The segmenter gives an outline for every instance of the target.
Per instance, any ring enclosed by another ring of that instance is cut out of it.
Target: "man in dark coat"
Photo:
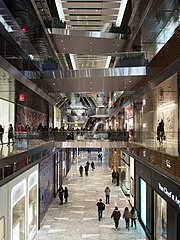
[[[60,203],[61,206],[63,204],[64,190],[62,186],[60,186],[58,190],[59,197]]]
[[[116,206],[111,216],[112,219],[113,217],[115,224],[115,228],[117,231],[119,223],[119,222],[121,215],[120,211],[119,211],[117,206]]]
[[[105,205],[102,201],[102,199],[99,199],[98,203],[96,204],[98,207],[98,216],[99,222],[101,220],[102,216],[103,209],[104,211],[105,209]]]

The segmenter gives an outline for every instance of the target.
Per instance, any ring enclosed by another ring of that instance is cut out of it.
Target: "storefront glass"
[[[37,185],[36,185],[32,187],[29,192],[29,210],[28,214],[29,230],[29,235],[32,236],[36,234],[37,230]]]
[[[159,240],[163,240],[167,239],[167,203],[159,194],[155,193],[154,196],[154,219],[155,239]]]
[[[24,196],[14,205],[12,215],[13,213],[13,217],[12,228],[13,229],[12,236],[12,240],[25,240],[25,196]]]
[[[142,179],[140,179],[140,202],[141,200],[140,205],[140,215],[143,222],[146,227],[146,182]]]
[[[133,159],[130,155],[130,203],[133,207],[134,205],[134,195],[135,191],[134,186],[134,157]]]
[[[4,240],[5,238],[5,219],[3,216],[0,220],[0,240]]]

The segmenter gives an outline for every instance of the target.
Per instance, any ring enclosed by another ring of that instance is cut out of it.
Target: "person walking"
[[[58,190],[59,198],[60,202],[59,205],[62,205],[63,204],[64,190],[62,186],[61,184]]]
[[[7,146],[11,145],[10,144],[10,140],[12,139],[12,147],[14,144],[14,137],[13,136],[14,132],[12,124],[9,124],[8,133],[8,142]]]
[[[119,186],[119,173],[120,172],[116,171],[116,186]]]
[[[65,187],[64,192],[65,203],[69,202],[68,201],[69,193],[68,194],[68,189],[69,188]]]
[[[87,167],[88,165],[88,171],[89,169],[90,162],[88,160],[86,163]]]
[[[133,222],[136,230],[136,225],[137,213],[135,207],[132,207],[131,212],[130,210],[131,223],[131,227],[133,227]]]
[[[123,215],[123,217],[125,220],[126,226],[126,230],[127,228],[129,232],[129,228],[130,216],[130,212],[128,208],[129,207],[125,207]]]
[[[109,187],[107,186],[105,189],[106,203],[107,204],[109,204],[110,194],[111,191]]]
[[[3,129],[2,125],[0,125],[0,139],[2,146],[3,144],[3,140],[4,128]]]
[[[80,175],[82,178],[83,174],[83,168],[81,164],[79,168]]]
[[[92,172],[95,168],[95,165],[93,161],[92,160],[91,164]]]
[[[115,183],[116,177],[116,173],[113,169],[112,176],[112,183]]]
[[[88,166],[86,164],[84,168],[85,168],[85,175],[88,176]]]
[[[120,210],[119,212],[117,205],[112,213],[111,218],[113,218],[113,219],[115,223],[115,230],[117,230],[119,225],[119,221],[121,216]]]
[[[98,208],[98,218],[100,222],[102,218],[102,214],[105,209],[105,205],[102,201],[102,199],[100,198],[97,204],[96,204]]]

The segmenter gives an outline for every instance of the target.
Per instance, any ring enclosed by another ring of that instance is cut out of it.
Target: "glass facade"
[[[140,215],[143,222],[146,227],[146,182],[142,179],[140,179]]]
[[[154,231],[155,234],[154,239],[160,240],[164,240],[167,239],[167,203],[160,195],[155,192],[154,197]]]

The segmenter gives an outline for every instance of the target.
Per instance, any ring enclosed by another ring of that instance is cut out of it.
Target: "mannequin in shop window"
[[[161,122],[159,122],[157,129],[157,140],[158,140],[160,145],[163,145],[164,135],[164,123],[162,119]]]

